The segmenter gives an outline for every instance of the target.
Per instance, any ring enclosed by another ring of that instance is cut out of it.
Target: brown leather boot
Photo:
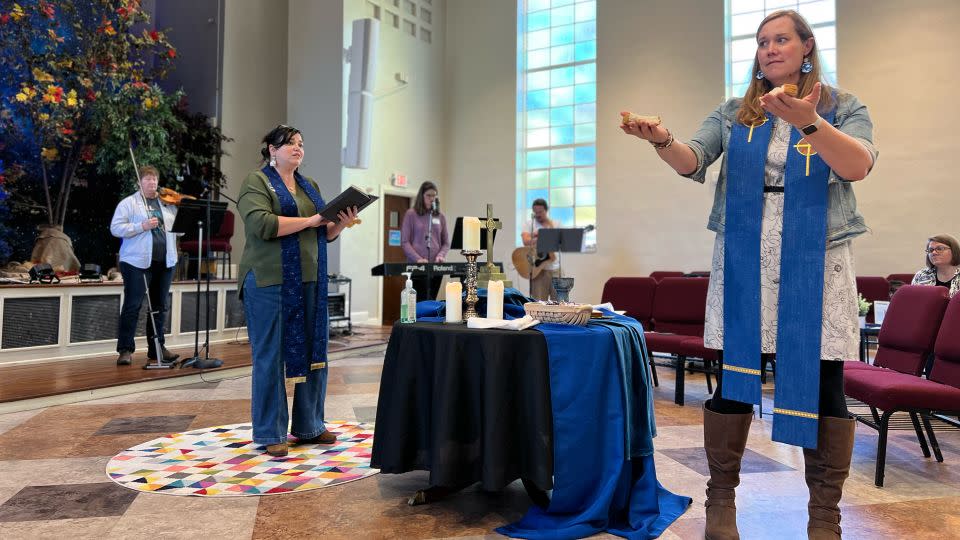
[[[736,519],[735,489],[740,483],[739,473],[753,414],[719,414],[708,409],[709,400],[703,407],[704,421],[704,444],[710,471],[710,478],[707,483],[706,517],[705,538],[709,540],[740,540]]]
[[[312,438],[306,439],[299,439],[297,444],[334,444],[337,440],[337,436],[329,431],[325,431],[322,433]]]
[[[838,505],[841,499],[844,481],[848,477],[854,441],[856,420],[827,417],[822,417],[819,424],[818,443],[817,450],[804,449],[805,475],[810,495],[808,506],[809,517],[807,530],[808,538],[814,540],[836,540],[841,538],[841,529],[840,525],[841,513]]]
[[[272,445],[266,446],[266,452],[271,455],[277,457],[282,457],[288,455],[288,444],[285,442]]]

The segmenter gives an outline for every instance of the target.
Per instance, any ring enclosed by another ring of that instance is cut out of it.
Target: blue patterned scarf
[[[305,329],[305,308],[299,239],[300,233],[286,235],[281,238],[282,268],[281,304],[283,313],[282,342],[282,356],[285,366],[286,378],[295,382],[304,382],[309,370],[326,369],[328,313],[327,302],[328,287],[327,276],[326,227],[316,229],[318,252],[314,329]],[[282,217],[300,217],[295,198],[287,189],[277,171],[272,166],[266,166],[260,170],[269,181],[280,202]],[[297,184],[311,200],[317,210],[321,209],[326,205],[317,190],[298,171],[293,174]],[[312,357],[308,359],[306,353],[306,331],[313,331]]]
[[[805,156],[811,150],[800,143],[802,133],[792,128],[784,174],[784,215],[778,309],[777,356],[773,440],[808,448],[817,448],[822,307],[829,166],[817,155]],[[768,148],[775,117],[768,113],[768,121],[753,128],[737,123],[733,126],[728,147],[724,265],[724,348],[722,398],[759,405],[761,398],[760,371],[761,338],[760,283],[760,243],[764,192],[764,173]],[[832,124],[836,108],[824,116],[824,122]]]

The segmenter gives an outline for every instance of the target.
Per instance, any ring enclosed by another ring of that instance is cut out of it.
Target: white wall
[[[340,162],[341,130],[343,114],[340,99],[342,85],[343,45],[343,4],[336,1],[290,0],[287,32],[287,89],[286,116],[290,124],[301,130],[304,139],[305,151],[301,172],[318,183],[322,197],[328,201],[341,192],[341,169]],[[340,251],[342,243],[338,241],[328,245],[328,272],[332,273],[340,270]],[[263,130],[272,128],[278,121]]]
[[[499,233],[494,255],[496,261],[508,261],[513,247],[516,201],[515,179],[516,73],[516,2],[509,0],[481,2],[455,0],[448,2],[447,23],[447,41],[444,61],[446,70],[446,129],[448,136],[448,157],[446,166],[447,190],[446,214],[451,222],[457,216],[486,216],[486,203],[493,203],[495,215],[503,220],[504,229]],[[514,272],[507,272],[516,287],[520,285]],[[455,260],[465,260],[457,252]]]
[[[890,0],[846,0],[837,4],[839,84],[857,94],[867,105],[875,125],[875,136],[881,155],[870,176],[856,187],[859,207],[872,230],[855,241],[858,275],[886,275],[896,272],[913,272],[921,268],[926,237],[946,232],[960,239],[960,215],[957,211],[956,167],[955,162],[958,148],[957,129],[960,113],[955,105],[955,90],[960,84],[960,48],[953,41],[960,18],[960,2],[953,0],[929,0],[907,3]]]
[[[223,101],[222,129],[225,135],[234,138],[233,142],[224,144],[227,154],[222,161],[222,169],[228,181],[222,193],[236,199],[243,181],[249,172],[259,167],[259,142],[265,133],[277,124],[286,121],[287,101],[287,41],[277,36],[284,36],[287,30],[287,0],[245,0],[241,2],[226,2],[224,18]],[[235,233],[232,239],[234,265],[239,263],[244,243],[244,228],[241,220],[237,218]]]
[[[383,21],[380,26],[371,141],[371,157],[368,169],[343,169],[342,186],[354,185],[372,190],[379,197],[390,184],[391,174],[398,172],[407,174],[410,196],[414,197],[421,182],[431,180],[438,184],[442,210],[449,216],[450,212],[443,165],[446,149],[443,106],[444,98],[443,67],[445,1],[433,0],[431,5],[432,21],[432,43],[426,44],[419,35],[413,37]],[[341,272],[353,279],[353,314],[379,320],[381,279],[370,276],[370,269],[381,262],[382,207],[379,202],[363,211],[361,224],[345,231],[341,239]],[[372,16],[367,0],[345,0],[343,14],[343,47],[349,47],[352,36],[351,21]],[[407,75],[408,85],[401,85],[394,77],[399,71]],[[345,84],[341,104],[345,120],[347,88]],[[392,2],[377,0],[377,5],[390,6]],[[343,77],[346,84],[348,80],[346,70]]]

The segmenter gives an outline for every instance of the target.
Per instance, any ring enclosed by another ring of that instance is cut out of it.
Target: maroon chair
[[[872,303],[877,300],[888,301],[890,298],[890,288],[889,283],[886,278],[878,276],[856,276],[856,284],[858,293],[862,294],[865,299],[871,303],[869,311],[866,317],[866,323],[874,323],[874,308]]]
[[[871,416],[851,414],[855,419],[879,431],[875,483],[879,488],[883,485],[887,439],[892,415],[897,412],[908,412],[925,458],[931,455],[924,434],[925,430],[938,462],[944,461],[929,419],[933,417],[958,427],[960,422],[948,416],[960,416],[960,295],[948,304],[944,288],[916,286],[906,286],[897,293],[888,310],[888,316],[894,315],[893,319],[885,318],[880,337],[880,351],[894,350],[890,343],[897,343],[896,353],[882,356],[882,362],[911,372],[903,373],[894,369],[869,366],[845,369],[854,362],[846,363],[844,373],[846,395],[868,405],[871,411]],[[929,380],[916,376],[931,349],[936,356]],[[893,326],[899,322],[905,326],[903,333],[898,333]],[[911,315],[924,320],[915,324],[908,321]],[[923,290],[942,289],[931,294]]]
[[[601,302],[611,302],[616,309],[625,311],[626,315],[634,318],[643,325],[645,330],[652,330],[652,310],[654,298],[654,294],[657,284],[656,280],[651,277],[610,277],[603,286]]]
[[[643,327],[645,331],[652,329],[653,325],[651,318],[655,291],[657,284],[652,277],[611,277],[605,282],[600,302],[611,302],[615,309],[626,311],[625,315],[636,319]],[[648,359],[655,387],[659,385],[658,376],[651,355]]]
[[[707,290],[710,279],[700,278],[667,277],[658,283],[654,297],[652,314],[655,332],[645,332],[646,342],[650,353],[657,352],[678,355],[676,370],[675,402],[682,406],[684,402],[684,370],[687,356],[699,356],[704,359],[705,366],[703,370],[707,375],[708,390],[712,391],[709,364],[714,360],[693,353],[700,352],[709,356],[705,349],[701,351],[694,347],[695,343],[687,342],[692,338],[699,338],[702,346]]]
[[[658,282],[665,278],[670,277],[682,277],[684,274],[684,272],[678,271],[653,271],[649,276]]]
[[[875,370],[888,369],[915,376],[920,376],[935,342],[940,322],[947,305],[947,289],[915,285],[908,285],[901,288],[892,299],[878,337],[878,348],[872,365],[861,362],[845,362],[845,372],[852,370]]]
[[[235,231],[234,215],[232,211],[226,210],[220,227],[216,234],[211,235],[209,245],[205,248],[208,253],[213,253],[217,254],[217,260],[222,264],[226,265],[228,279],[232,279],[232,247],[230,241]],[[194,237],[180,241],[180,251],[187,254],[190,258],[197,258],[199,244],[198,240]]]

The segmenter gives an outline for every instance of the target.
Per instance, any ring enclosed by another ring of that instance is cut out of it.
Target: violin
[[[158,188],[158,195],[162,203],[169,205],[179,206],[180,202],[184,200],[196,200],[196,197],[180,193],[174,190],[164,187]]]

